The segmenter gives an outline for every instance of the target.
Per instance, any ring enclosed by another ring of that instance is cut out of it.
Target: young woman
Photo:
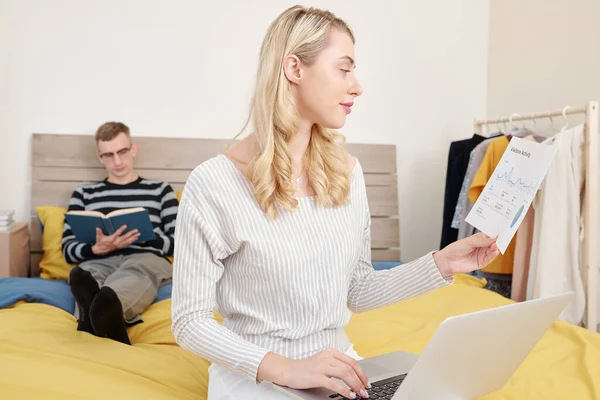
[[[348,25],[328,11],[294,6],[282,13],[271,25],[262,44],[255,89],[251,105],[252,133],[226,152],[199,165],[189,177],[179,206],[175,244],[172,305],[174,334],[178,343],[185,349],[211,361],[208,399],[270,399],[285,398],[271,383],[297,388],[327,387],[349,398],[366,397],[369,381],[355,360],[359,358],[343,330],[352,312],[365,312],[451,284],[453,274],[482,268],[498,254],[496,242],[482,234],[470,237],[397,268],[376,272],[371,265],[370,217],[361,163],[345,151],[343,137],[331,129],[341,128],[362,90],[354,72],[354,36]],[[225,318],[222,326],[213,318],[213,308]],[[350,389],[329,378],[340,378]]]

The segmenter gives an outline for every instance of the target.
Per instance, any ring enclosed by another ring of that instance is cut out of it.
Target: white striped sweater
[[[350,344],[344,330],[352,312],[362,312],[389,305],[452,283],[442,277],[430,253],[414,261],[389,270],[375,271],[371,264],[370,216],[363,173],[358,160],[351,173],[351,191],[348,204],[335,208],[318,206],[315,197],[299,197],[299,207],[292,212],[281,211],[277,220],[269,220],[259,207],[252,193],[252,184],[225,155],[221,154],[197,166],[189,177],[182,196],[176,224],[172,303],[172,330],[178,344],[187,350],[239,373],[251,380],[257,380],[257,370],[266,353],[272,352],[294,359],[303,359],[330,347],[345,353]],[[225,318],[221,326],[214,318],[213,309]]]

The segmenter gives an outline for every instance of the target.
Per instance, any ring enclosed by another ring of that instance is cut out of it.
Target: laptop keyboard
[[[407,374],[400,375],[385,379],[377,382],[371,383],[372,388],[367,391],[369,395],[369,400],[390,400],[398,388],[405,378]],[[328,397],[335,400],[350,399],[345,397],[338,394],[333,394]]]

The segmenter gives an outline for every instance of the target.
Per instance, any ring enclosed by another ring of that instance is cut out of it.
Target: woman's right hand
[[[368,378],[355,359],[344,354],[334,349],[328,349],[302,360],[293,360],[270,352],[264,358],[258,369],[258,379],[263,380],[296,389],[305,389],[321,387],[327,388],[348,398],[369,397],[365,389],[370,387]],[[343,386],[331,378],[336,378],[344,382],[350,389]]]

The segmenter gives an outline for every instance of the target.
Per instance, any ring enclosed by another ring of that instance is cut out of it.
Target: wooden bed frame
[[[94,135],[37,134],[32,135],[32,167],[30,245],[30,276],[39,276],[39,263],[43,254],[41,226],[34,207],[48,205],[67,208],[69,200],[75,188],[83,184],[104,179],[106,175],[104,168],[96,158]],[[396,145],[358,144],[347,144],[348,151],[359,159],[364,170],[372,219],[372,259],[384,261],[400,260],[397,180],[396,171]],[[190,173],[197,165],[218,154],[223,153],[228,140],[210,139],[180,138],[135,137],[131,137],[138,147],[138,154],[134,164],[139,175],[148,179],[156,179],[169,182],[175,190],[182,189]]]

